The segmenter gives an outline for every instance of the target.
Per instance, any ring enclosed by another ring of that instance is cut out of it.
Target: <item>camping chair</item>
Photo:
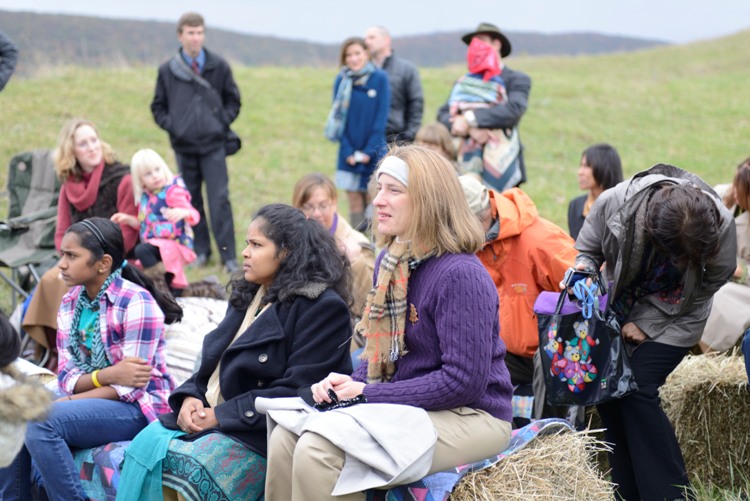
[[[50,150],[36,150],[15,155],[10,161],[7,182],[8,204],[8,218],[0,221],[0,277],[11,287],[12,308],[14,309],[19,298],[24,299],[29,296],[29,291],[38,283],[40,275],[54,264],[56,260],[54,237],[57,216],[57,203],[60,187],[60,183],[56,176]],[[10,274],[5,273],[1,268],[9,268]]]

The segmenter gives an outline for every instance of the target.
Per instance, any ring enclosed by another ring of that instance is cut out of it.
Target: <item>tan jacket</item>
[[[375,261],[374,248],[369,239],[361,233],[353,229],[349,223],[342,217],[338,217],[334,236],[342,249],[350,260],[353,278],[352,289],[352,296],[353,302],[350,308],[355,323],[360,318],[368,295],[373,286],[374,265]],[[362,346],[355,339],[352,345],[352,350]]]

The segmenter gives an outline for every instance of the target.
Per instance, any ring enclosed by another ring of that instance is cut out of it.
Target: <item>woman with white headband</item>
[[[355,327],[367,339],[362,363],[352,376],[334,373],[310,387],[315,407],[355,405],[344,409],[375,437],[381,427],[389,426],[386,435],[395,442],[390,460],[410,453],[410,447],[420,447],[413,436],[425,433],[417,425],[421,416],[412,416],[413,411],[422,413],[434,446],[414,462],[427,461],[420,476],[488,458],[506,448],[510,435],[512,385],[504,361],[505,347],[499,336],[498,294],[487,272],[474,254],[484,243],[483,229],[468,207],[452,166],[436,151],[413,145],[393,148],[379,165],[374,202],[374,231],[383,250],[376,264],[376,285],[369,294],[362,321]],[[335,427],[342,412],[315,414],[315,431],[292,432],[277,425],[270,436],[266,494],[267,501],[312,499],[365,500],[365,493],[353,491],[345,474],[352,460],[369,466],[353,476],[368,478],[373,469],[372,453],[348,435],[349,440],[337,440]],[[384,483],[390,486],[415,480],[399,475]],[[412,421],[391,419],[402,414],[414,417]],[[371,404],[399,404],[385,407]]]

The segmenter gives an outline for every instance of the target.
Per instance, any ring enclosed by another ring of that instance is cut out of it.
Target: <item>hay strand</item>
[[[593,435],[594,431],[587,430],[580,432],[563,432],[538,437],[524,448],[505,458],[489,468],[466,475],[455,488],[450,498],[455,501],[538,500],[570,500],[593,499],[602,500],[611,499],[613,495],[613,486],[597,468],[595,456],[599,451],[608,450],[606,444],[596,439]]]
[[[671,374],[660,391],[663,407],[675,430],[687,468],[693,478],[707,485],[728,489],[735,487],[740,479],[732,477],[734,472],[750,472],[750,431],[747,425],[747,418],[750,414],[750,396],[743,358],[735,353],[725,354],[711,354],[686,357]]]

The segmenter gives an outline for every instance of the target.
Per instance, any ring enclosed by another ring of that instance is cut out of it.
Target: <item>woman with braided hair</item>
[[[10,466],[0,471],[0,500],[31,499],[31,459],[42,478],[49,500],[87,500],[70,448],[89,448],[111,442],[129,440],[160,414],[169,411],[167,399],[175,383],[166,370],[164,324],[178,321],[183,313],[173,299],[158,292],[151,281],[126,261],[123,236],[117,224],[103,218],[91,218],[72,224],[64,234],[60,247],[61,258],[58,265],[63,279],[70,290],[63,298],[58,315],[58,373],[59,396],[45,420],[28,425],[24,447]]]

